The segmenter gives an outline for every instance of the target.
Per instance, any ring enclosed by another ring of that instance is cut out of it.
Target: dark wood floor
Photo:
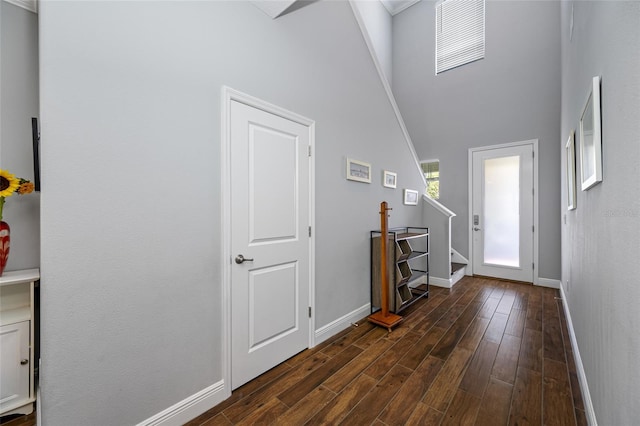
[[[0,417],[0,424],[4,426],[36,426],[36,415],[35,410],[32,414],[26,415],[16,415],[4,416]]]
[[[281,364],[233,392],[230,398],[187,424],[193,426],[266,424],[291,425],[343,424],[348,425],[587,425],[564,314],[557,290],[481,278],[466,277],[450,290],[432,287],[430,298],[410,307],[403,323],[391,332],[364,322]]]
[[[404,425],[587,425],[564,314],[557,290],[487,279],[466,277],[450,290],[432,287],[430,297],[411,307],[402,324],[389,333],[364,321],[312,349],[301,353],[236,390],[229,399],[189,422],[188,426],[269,424],[284,425]],[[6,426],[31,426],[35,424],[35,415],[30,423],[18,418]]]

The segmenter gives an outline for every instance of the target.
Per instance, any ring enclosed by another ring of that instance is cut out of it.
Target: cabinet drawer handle
[[[22,359],[20,362],[21,365],[25,365],[29,363],[29,360],[27,359]]]

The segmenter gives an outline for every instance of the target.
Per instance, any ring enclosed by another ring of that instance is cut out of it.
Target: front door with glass
[[[472,218],[471,223],[473,271],[474,274],[527,282],[533,282],[533,251],[534,221],[533,208],[534,203],[533,180],[533,145],[529,143],[523,145],[475,150],[472,154]]]

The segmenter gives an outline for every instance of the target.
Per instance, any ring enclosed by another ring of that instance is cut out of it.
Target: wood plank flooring
[[[312,349],[303,352],[236,390],[229,399],[189,422],[188,426],[268,424],[281,425],[557,425],[587,425],[564,314],[558,290],[483,278],[464,277],[452,290],[431,287],[430,297],[409,308],[403,323],[391,332],[364,321]]]
[[[35,411],[28,415],[12,415],[4,416],[0,417],[0,424],[4,426],[36,426],[36,415]]]
[[[587,424],[564,314],[557,290],[489,279],[465,277],[450,290],[432,287],[430,297],[417,303],[404,313],[405,321],[390,333],[365,321],[279,365],[236,390],[229,399],[186,424],[192,426],[269,424],[283,425],[579,425]],[[6,426],[31,426],[35,424],[35,415],[6,422]]]

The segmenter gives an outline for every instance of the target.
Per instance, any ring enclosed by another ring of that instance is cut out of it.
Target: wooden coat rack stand
[[[387,268],[387,264],[388,221],[388,215],[386,211],[393,210],[387,206],[387,202],[383,201],[380,206],[381,224],[381,240],[380,249],[381,275],[381,310],[369,315],[368,320],[373,323],[387,328],[390,333],[392,328],[400,323],[404,319],[400,316],[389,312],[389,288]]]

